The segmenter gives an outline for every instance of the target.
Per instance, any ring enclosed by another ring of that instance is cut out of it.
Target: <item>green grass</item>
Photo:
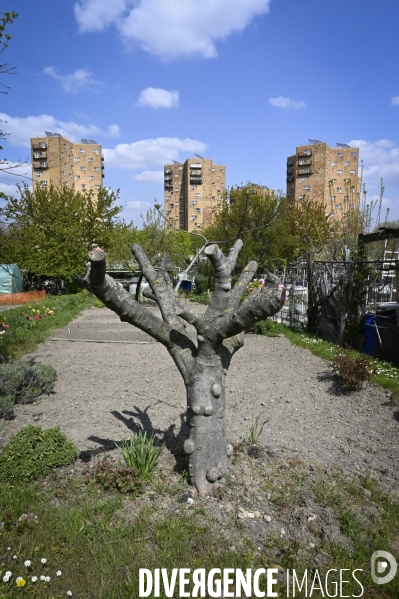
[[[278,461],[264,467],[257,461],[238,455],[234,459],[243,460],[252,479],[263,481],[264,492],[271,492],[270,508],[282,521],[312,497],[312,510],[319,514],[314,522],[297,524],[302,529],[309,528],[316,539],[317,549],[309,549],[306,540],[290,540],[271,533],[259,537],[257,543],[262,549],[258,551],[239,520],[233,514],[229,522],[218,523],[208,512],[209,503],[196,502],[187,512],[187,503],[181,501],[182,492],[187,489],[182,478],[179,483],[168,483],[165,477],[162,495],[174,500],[168,512],[150,503],[140,509],[131,497],[107,493],[90,483],[84,484],[83,475],[68,476],[60,472],[36,484],[8,484],[0,486],[0,522],[4,523],[0,536],[0,599],[12,599],[26,594],[35,599],[65,598],[67,589],[81,599],[137,599],[139,568],[191,568],[242,568],[267,568],[278,564],[285,568],[295,568],[298,574],[318,568],[322,580],[329,568],[364,569],[361,580],[365,588],[364,597],[395,599],[399,596],[399,576],[381,589],[371,581],[370,558],[374,550],[381,549],[395,553],[394,545],[399,541],[399,512],[397,500],[383,490],[369,477],[357,481],[349,480],[337,470],[327,475],[323,469],[310,473],[306,464],[295,458],[289,459],[289,468],[282,469]],[[348,547],[323,539],[321,515],[327,508],[350,543]],[[359,595],[359,588],[354,581],[345,587],[348,596]],[[33,576],[51,576],[51,583],[31,582]],[[23,589],[18,589],[14,581],[18,575],[28,581]],[[13,574],[11,581],[3,584],[2,577],[9,569]],[[279,596],[286,596],[283,587],[278,583]],[[156,489],[159,481],[147,486],[148,491]],[[23,563],[31,559],[32,565],[29,572]],[[241,496],[237,503],[244,506],[247,499]],[[221,532],[221,528],[229,532],[231,541]],[[237,547],[234,553],[228,549],[231,543]],[[230,489],[238,483],[230,481]],[[366,498],[365,489],[371,493]]]
[[[299,332],[283,325],[280,332],[295,345],[308,349],[315,355],[329,361],[333,359],[334,352],[338,346],[323,340],[319,337],[306,333]],[[372,381],[391,391],[392,396],[399,396],[399,368],[385,361],[372,358],[371,360],[373,367],[377,370],[377,374],[372,377]],[[363,355],[352,349],[349,353],[354,356]]]
[[[0,337],[0,355],[7,361],[14,360],[26,354],[35,350],[37,346],[53,334],[54,330],[65,326],[82,311],[92,305],[97,305],[98,301],[89,292],[82,292],[77,294],[53,297],[41,302],[35,302],[13,309],[5,311],[0,314],[0,331],[5,331]],[[35,319],[36,315],[41,319]]]

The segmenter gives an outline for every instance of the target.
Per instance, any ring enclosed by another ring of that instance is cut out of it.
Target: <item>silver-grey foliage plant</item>
[[[241,302],[242,297],[257,270],[257,263],[251,260],[232,289],[231,279],[239,251],[243,244],[242,240],[237,240],[226,257],[216,244],[210,244],[203,250],[214,270],[215,288],[205,313],[201,316],[193,310],[178,304],[172,284],[167,273],[168,258],[165,253],[157,273],[139,244],[133,244],[132,251],[151,289],[146,295],[157,302],[162,318],[157,316],[141,305],[118,283],[106,274],[105,254],[98,248],[90,253],[91,268],[85,279],[86,286],[109,308],[118,314],[122,320],[140,328],[166,347],[177,367],[185,383],[187,395],[187,423],[189,427],[189,436],[184,443],[184,449],[189,458],[189,471],[192,497],[213,494],[218,487],[225,482],[228,458],[234,449],[227,443],[225,425],[225,379],[232,357],[244,344],[244,332],[256,322],[274,314],[282,307],[285,291],[278,288],[279,280],[273,274],[268,274],[265,285],[253,292]],[[197,330],[197,344],[188,335],[183,321],[190,323]]]

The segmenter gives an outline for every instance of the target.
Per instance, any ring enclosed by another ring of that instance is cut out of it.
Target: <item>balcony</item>
[[[33,149],[47,149],[47,144],[43,142],[40,142],[38,143],[34,145],[33,144]]]
[[[289,175],[293,173],[294,171],[294,169],[292,168],[288,168],[287,171],[287,175]]]
[[[39,169],[47,168],[47,162],[34,162],[33,164],[34,168]]]
[[[193,163],[189,165],[191,170],[192,169],[202,168],[202,164],[200,163]]]
[[[36,152],[38,153],[33,153],[33,158],[36,159],[46,159],[47,157],[47,156],[46,152]]]
[[[303,160],[299,160],[298,163],[299,166],[310,166],[312,162],[311,160],[301,159]]]
[[[293,161],[292,160],[288,160],[290,161],[287,161],[287,167],[288,167],[293,165]]]
[[[311,156],[312,154],[312,150],[308,149],[298,152],[298,157]]]
[[[165,169],[164,173],[167,174],[171,174],[172,172],[172,170],[170,169]]]
[[[294,181],[294,177],[292,175],[291,177],[287,177],[286,181],[289,182],[290,182]]]
[[[172,178],[171,176],[165,176],[164,179],[165,181],[169,181],[173,179]]]
[[[313,172],[311,168],[301,168],[299,169],[298,170],[298,175],[306,175],[313,174]]]
[[[172,188],[173,188],[173,184],[170,182],[165,182],[165,189],[169,189],[168,190]]]
[[[200,177],[190,177],[190,184],[196,184],[194,185],[202,184],[202,178]]]
[[[104,157],[102,154],[101,159],[101,161],[104,162]]]

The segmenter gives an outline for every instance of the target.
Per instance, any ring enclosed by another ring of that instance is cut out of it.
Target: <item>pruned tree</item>
[[[156,272],[140,245],[133,244],[132,251],[150,285],[147,295],[158,303],[162,319],[141,305],[115,281],[105,273],[106,265],[103,250],[97,249],[89,253],[91,268],[85,279],[86,287],[120,317],[121,321],[128,322],[147,333],[167,348],[184,381],[187,395],[187,420],[189,435],[184,444],[184,451],[189,457],[189,471],[193,496],[203,496],[214,493],[217,487],[225,482],[228,458],[234,449],[227,443],[225,424],[225,380],[232,357],[244,344],[244,332],[256,322],[277,312],[282,306],[285,294],[278,287],[279,280],[272,274],[268,274],[265,286],[250,294],[242,301],[243,295],[257,270],[257,263],[253,260],[244,268],[236,284],[231,288],[232,273],[243,242],[239,238],[225,257],[217,244],[209,245],[203,250],[214,270],[215,288],[206,313],[201,315],[186,307],[179,306],[170,280],[167,273],[168,255],[164,254],[160,268]],[[194,326],[197,334],[197,343],[188,335],[184,321]]]

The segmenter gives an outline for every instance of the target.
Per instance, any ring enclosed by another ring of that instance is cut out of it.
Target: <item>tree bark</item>
[[[165,254],[158,272],[153,268],[141,247],[137,244],[132,245],[132,250],[151,288],[146,294],[158,303],[162,319],[144,308],[119,284],[105,274],[105,254],[97,249],[90,253],[91,268],[85,279],[85,286],[124,320],[143,330],[166,347],[182,376],[187,391],[187,420],[189,435],[184,444],[184,449],[189,458],[189,470],[192,496],[213,494],[219,485],[224,484],[227,471],[228,456],[232,454],[233,448],[227,443],[225,424],[225,378],[233,355],[244,343],[243,333],[257,321],[266,318],[281,309],[285,296],[285,290],[278,290],[279,279],[268,273],[265,286],[251,294],[242,302],[242,297],[256,272],[257,262],[250,262],[244,270],[235,286],[231,290],[231,276],[243,242],[238,239],[226,257],[216,244],[209,245],[204,251],[212,265],[215,275],[215,289],[205,314],[200,315],[189,308],[179,306],[170,280],[166,271],[168,259]],[[187,334],[183,320],[193,325],[197,332],[197,346]]]

